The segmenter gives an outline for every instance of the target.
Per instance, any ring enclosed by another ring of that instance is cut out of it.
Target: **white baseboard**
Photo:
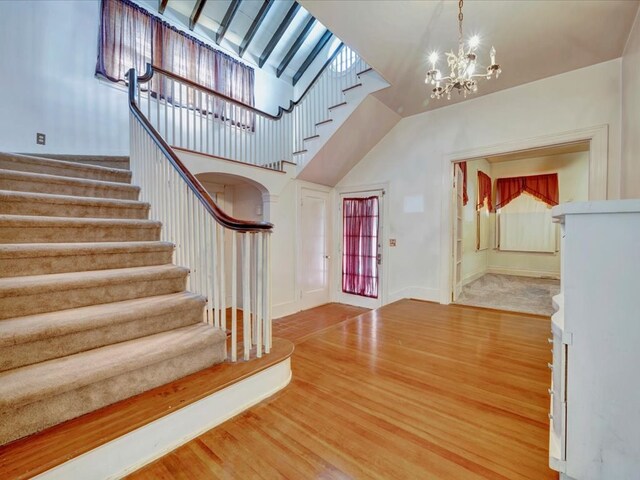
[[[481,271],[483,272],[478,272],[467,277],[462,280],[462,284],[463,286],[468,284],[482,277],[483,276],[487,273],[489,273],[486,271]]]
[[[391,303],[406,298],[410,298],[427,301],[436,302],[440,302],[440,298],[441,294],[441,290],[421,287],[407,287],[389,294],[388,303]]]
[[[549,278],[560,279],[560,272],[539,271],[518,269],[500,268],[493,267],[489,267],[486,273],[521,276],[540,278],[543,277]]]
[[[121,478],[160,457],[274,394],[286,386],[291,380],[291,368],[290,357],[281,362],[243,380],[120,437],[37,476],[37,480],[63,480],[70,479],[97,480]]]
[[[274,320],[279,318],[297,313],[301,310],[299,302],[295,301],[290,301],[292,302],[287,302],[272,306],[272,317]]]

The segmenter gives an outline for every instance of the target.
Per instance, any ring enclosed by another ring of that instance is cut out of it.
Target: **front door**
[[[346,193],[340,196],[341,234],[340,254],[341,258],[341,273],[338,297],[340,302],[372,309],[382,306],[382,297],[381,272],[383,267],[382,250],[382,209],[383,193],[380,189],[379,190],[360,193]]]

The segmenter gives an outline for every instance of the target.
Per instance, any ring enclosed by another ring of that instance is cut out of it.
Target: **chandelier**
[[[466,98],[467,94],[475,93],[478,88],[476,79],[482,77],[489,79],[494,75],[497,79],[501,72],[500,66],[495,61],[496,52],[493,46],[490,51],[490,66],[486,67],[486,73],[476,73],[476,71],[482,72],[485,68],[478,65],[476,51],[479,45],[479,36],[473,36],[469,41],[467,50],[465,51],[462,29],[463,15],[462,11],[463,5],[463,0],[459,0],[459,6],[458,23],[459,27],[458,50],[457,56],[453,51],[446,53],[447,61],[450,72],[447,77],[443,77],[440,71],[436,67],[438,55],[435,51],[429,57],[432,67],[426,74],[425,83],[433,85],[431,97],[439,99],[446,95],[447,99],[451,99],[451,92],[455,89]]]

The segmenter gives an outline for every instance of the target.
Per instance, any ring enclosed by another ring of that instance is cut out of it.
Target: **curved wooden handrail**
[[[280,120],[285,113],[291,113],[296,106],[302,101],[322,74],[344,47],[344,43],[341,43],[332,55],[327,60],[299,98],[295,101],[291,100],[288,108],[278,106],[278,113],[274,115],[259,109],[221,93],[192,81],[162,68],[147,64],[147,71],[144,76],[139,77],[139,82],[148,81],[152,78],[154,72],[158,72],[168,77],[190,86],[203,92],[220,98],[235,105],[272,120]],[[147,76],[150,68],[151,70],[150,76]]]
[[[130,69],[127,75],[129,83],[129,109],[147,132],[158,147],[171,163],[195,195],[199,198],[203,205],[219,224],[232,230],[244,232],[272,231],[273,224],[266,222],[255,222],[237,219],[228,215],[217,206],[207,191],[198,180],[185,166],[171,148],[154,128],[138,107],[135,100],[138,81],[147,81],[152,78],[153,72],[148,63],[145,75],[137,77],[134,68]]]

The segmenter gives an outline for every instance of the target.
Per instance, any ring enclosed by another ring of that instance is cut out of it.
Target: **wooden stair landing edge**
[[[43,431],[0,447],[0,478],[7,478],[18,480],[32,478],[111,441],[247,378],[283,361],[292,355],[295,346],[289,340],[274,338],[270,354],[244,362],[219,364],[143,393],[49,428]]]

